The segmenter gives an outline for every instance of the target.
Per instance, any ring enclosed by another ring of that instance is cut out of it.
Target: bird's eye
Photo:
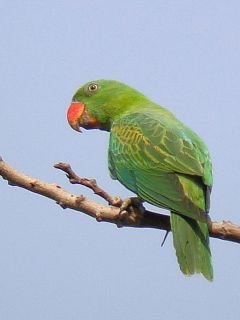
[[[89,85],[88,90],[89,92],[93,92],[98,90],[98,85],[94,83],[93,83]]]

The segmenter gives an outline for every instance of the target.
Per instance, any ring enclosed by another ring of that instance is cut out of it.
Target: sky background
[[[240,95],[239,91],[240,75],[240,1],[170,1],[72,1],[0,1],[0,155],[10,164],[22,171],[45,181],[58,183],[70,191],[97,199],[91,192],[79,186],[71,186],[62,173],[52,167],[54,163],[61,161],[69,162],[82,177],[96,178],[99,184],[113,194],[124,198],[132,194],[116,181],[110,179],[107,167],[107,154],[108,134],[97,130],[87,131],[80,135],[69,127],[66,120],[66,110],[73,94],[79,86],[90,80],[102,78],[123,81],[143,92],[153,100],[169,108],[204,139],[211,152],[214,169],[214,186],[212,194],[211,215],[213,220],[230,220],[240,225],[239,197],[240,159],[239,141],[240,133]],[[214,283],[209,283],[202,276],[186,277],[179,270],[170,235],[162,249],[163,231],[125,228],[118,229],[114,225],[96,222],[86,215],[69,210],[64,211],[52,201],[18,188],[9,186],[1,179],[0,268],[0,318],[4,320],[25,319],[89,320],[94,319],[183,319],[239,319],[240,283],[239,269],[240,253],[238,244],[212,239],[211,244],[215,276]]]

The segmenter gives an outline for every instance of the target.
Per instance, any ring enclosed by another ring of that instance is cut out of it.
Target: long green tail
[[[173,236],[173,241],[179,265],[182,272],[187,275],[191,275],[195,273],[202,273],[204,277],[210,281],[214,280],[213,279],[213,270],[211,262],[211,254],[209,246],[209,235],[207,223],[197,221],[178,214],[171,211],[171,218],[170,216],[171,225]]]

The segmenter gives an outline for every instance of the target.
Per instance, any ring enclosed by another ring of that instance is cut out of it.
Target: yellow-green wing
[[[136,112],[125,116],[114,122],[111,131],[109,150],[109,168],[112,176],[117,179],[128,188],[137,194],[146,201],[161,207],[165,207],[188,216],[195,219],[204,220],[206,212],[209,206],[209,195],[212,183],[211,162],[207,148],[199,137],[174,117],[162,113],[159,107],[159,111],[155,109],[152,111]]]

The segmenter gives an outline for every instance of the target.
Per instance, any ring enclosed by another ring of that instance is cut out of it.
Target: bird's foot
[[[141,224],[142,219],[144,215],[145,209],[142,203],[144,202],[139,198],[137,197],[131,197],[124,200],[120,208],[119,216],[119,220],[118,227],[122,227],[123,225],[127,225],[136,226]]]

